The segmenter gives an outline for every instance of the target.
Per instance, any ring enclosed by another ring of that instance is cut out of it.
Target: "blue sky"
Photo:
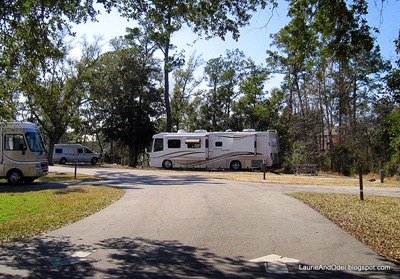
[[[225,41],[218,38],[208,40],[200,39],[187,28],[175,34],[172,43],[177,46],[177,50],[184,49],[187,56],[196,51],[196,54],[201,54],[203,59],[206,61],[224,54],[227,49],[233,50],[237,48],[243,51],[247,57],[251,57],[257,64],[265,64],[266,50],[271,49],[271,43],[270,34],[276,33],[288,23],[286,2],[280,1],[280,7],[272,13],[269,9],[259,11],[254,14],[249,26],[241,28],[241,35],[238,41],[233,40],[229,34]],[[400,0],[386,0],[383,4],[378,0],[372,0],[369,9],[368,21],[370,26],[379,28],[380,33],[375,35],[380,46],[383,58],[386,59],[396,60],[395,46],[393,42],[398,35],[400,24]],[[124,35],[126,27],[132,27],[136,24],[132,21],[128,21],[115,12],[108,14],[99,6],[99,10],[103,13],[97,17],[98,22],[90,22],[73,27],[78,41],[80,37],[85,35],[89,40],[95,36],[102,36],[104,40],[104,52],[108,49],[107,43],[111,38]],[[272,80],[272,86],[279,86],[279,77]],[[79,49],[75,49],[73,54],[79,53]]]

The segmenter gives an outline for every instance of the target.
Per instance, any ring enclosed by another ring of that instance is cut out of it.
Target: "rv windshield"
[[[32,152],[44,152],[45,150],[43,142],[39,133],[37,132],[27,132],[26,134],[26,138],[30,149],[31,149]]]

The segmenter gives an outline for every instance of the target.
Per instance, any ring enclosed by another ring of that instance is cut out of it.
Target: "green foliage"
[[[371,169],[377,168],[372,151],[376,146],[373,141],[377,126],[371,127],[368,123],[375,122],[373,108],[370,104],[377,101],[382,90],[382,74],[388,69],[388,65],[380,56],[379,48],[374,47],[374,40],[365,19],[367,3],[363,1],[357,1],[351,4],[341,0],[331,1],[291,1],[288,14],[291,18],[289,24],[272,37],[280,52],[268,51],[268,61],[274,70],[285,75],[282,87],[286,94],[286,107],[283,114],[289,135],[295,142],[299,140],[304,142],[310,160],[317,160],[334,170],[349,174],[356,163],[361,160]],[[332,143],[337,144],[336,148],[332,149]],[[332,137],[333,131],[338,132]]]
[[[393,154],[390,159],[386,164],[386,170],[389,175],[400,175],[400,108],[397,107],[392,114],[388,116],[384,119],[383,124],[386,128],[387,135],[389,140],[389,146],[392,151],[393,149]]]
[[[295,141],[297,142],[292,143],[291,147],[290,158],[289,156],[285,158],[285,160],[284,167],[288,169],[292,168],[295,164],[305,164],[309,163],[308,161],[307,150],[305,145],[304,142],[299,141]]]
[[[375,171],[385,165],[389,173],[397,173],[399,160],[398,119],[394,104],[399,103],[399,62],[391,69],[388,62],[383,61],[366,20],[367,1],[290,1],[288,14],[291,21],[273,37],[277,51],[268,51],[267,67],[256,65],[239,50],[228,50],[225,54],[206,62],[205,73],[208,88],[199,88],[202,79],[196,78],[194,73],[201,63],[200,58],[192,56],[185,65],[183,53],[175,49],[172,40],[175,33],[187,26],[200,36],[225,38],[229,32],[237,40],[240,27],[247,24],[253,12],[270,4],[275,5],[274,1],[257,0],[228,2],[201,0],[157,1],[133,0],[98,0],[108,9],[117,8],[121,15],[138,22],[141,27],[129,28],[124,39],[114,39],[111,43],[114,50],[102,55],[99,40],[92,44],[84,42],[82,58],[71,62],[67,56],[66,34],[71,34],[70,24],[83,22],[96,16],[91,1],[60,2],[47,0],[37,2],[12,0],[0,3],[0,99],[0,118],[13,120],[22,109],[23,119],[39,122],[49,142],[49,155],[53,145],[65,136],[65,131],[72,130],[68,137],[68,141],[77,141],[87,135],[94,135],[101,151],[108,145],[119,146],[122,151],[109,153],[111,162],[129,156],[131,165],[135,165],[138,158],[154,132],[183,128],[187,130],[204,129],[215,131],[254,128],[258,130],[277,129],[280,135],[281,157],[285,165],[302,162],[319,162],[322,168],[351,173],[358,162],[363,162],[365,170]],[[284,75],[281,88],[266,92],[264,87],[272,72]],[[160,50],[163,54],[163,70],[154,58],[154,52]],[[171,95],[169,76],[172,72],[174,79]],[[22,94],[24,102],[19,108],[17,101]],[[394,42],[399,47],[399,39]]]
[[[199,67],[204,63],[200,56],[196,56],[196,53],[193,53],[189,58],[186,66],[175,70],[173,73],[174,79],[174,85],[173,94],[171,99],[172,111],[172,118],[175,130],[183,129],[190,130],[193,123],[191,119],[196,112],[191,104],[192,99],[193,100],[197,87],[202,83],[203,79],[195,77],[195,73]]]
[[[62,37],[59,36],[60,33],[71,33],[71,23],[79,23],[95,17],[96,13],[92,6],[93,2],[84,0],[71,2],[50,0],[36,1],[9,0],[1,2],[0,7],[0,77],[1,87],[0,96],[4,102],[5,106],[0,105],[0,116],[6,118],[13,116],[14,112],[12,109],[4,110],[8,107],[15,107],[15,94],[19,89],[16,85],[19,72],[23,76],[22,80],[27,81],[26,78],[27,73],[33,73],[41,66],[43,73],[48,66],[47,59],[60,59],[63,55],[65,50],[62,44]]]
[[[145,49],[149,50],[149,45],[145,44],[147,35],[143,33],[137,37],[120,38],[118,41],[114,41],[115,50],[104,54],[100,58],[96,63],[91,88],[90,104],[93,110],[101,114],[102,124],[102,130],[108,141],[117,141],[122,143],[129,147],[129,166],[136,166],[139,153],[142,152],[150,141],[152,136],[155,132],[153,118],[158,116],[159,111],[157,110],[159,101],[160,93],[154,85],[154,80],[159,71],[156,60],[152,56],[154,52],[149,51],[148,55],[143,55]]]
[[[180,65],[181,60],[177,59],[176,55],[171,57],[170,52],[173,48],[171,41],[174,33],[182,29],[184,25],[191,27],[193,31],[200,35],[205,34],[208,38],[217,36],[223,39],[229,31],[236,40],[239,36],[239,28],[248,24],[252,14],[258,7],[265,8],[268,2],[263,0],[242,0],[230,2],[195,0],[165,1],[125,0],[113,1],[108,6],[109,10],[113,6],[117,7],[123,16],[130,19],[136,20],[148,30],[151,30],[149,39],[155,42],[164,55],[164,99],[166,118],[166,129],[169,133],[172,128],[172,113],[170,101],[169,82],[169,74],[175,65]]]

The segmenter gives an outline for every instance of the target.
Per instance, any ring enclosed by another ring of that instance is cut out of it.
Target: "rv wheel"
[[[230,165],[230,167],[232,170],[237,171],[241,169],[241,163],[238,161],[232,161]]]
[[[23,179],[23,177],[22,173],[18,170],[11,170],[8,175],[7,178],[8,183],[13,185],[17,185],[22,183]]]
[[[66,164],[67,163],[67,159],[65,158],[61,158],[60,160],[60,164]]]
[[[172,169],[173,164],[172,163],[170,160],[165,160],[163,163],[163,167],[166,169]]]
[[[91,159],[91,164],[95,165],[98,161],[98,159],[94,157],[94,158]]]

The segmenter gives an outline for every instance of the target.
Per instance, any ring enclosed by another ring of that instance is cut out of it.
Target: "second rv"
[[[179,131],[176,133],[162,133],[154,135],[153,139],[151,152],[149,152],[150,166],[155,167],[162,167],[167,169],[176,168],[208,168],[215,169],[222,168],[224,169],[229,168],[233,170],[260,168],[264,163],[266,167],[272,167],[278,164],[278,154],[279,150],[278,135],[276,130],[258,131],[248,129],[241,132],[209,132],[200,130],[190,133],[183,131]]]

